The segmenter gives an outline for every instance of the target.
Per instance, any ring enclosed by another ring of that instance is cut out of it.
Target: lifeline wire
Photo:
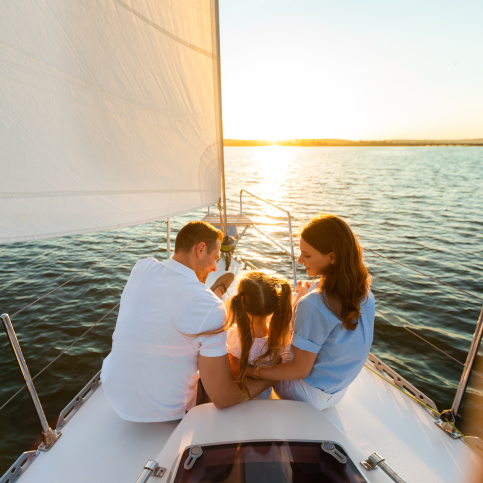
[[[463,290],[459,288],[441,280],[432,276],[417,270],[405,264],[391,259],[379,253],[375,250],[367,248],[363,248],[364,250],[369,251],[375,254],[380,257],[384,258],[390,261],[422,275],[432,279],[440,283],[448,286],[458,291],[477,299],[483,301],[483,298],[469,292]]]
[[[397,325],[406,330],[426,343],[435,349],[439,351],[460,365],[464,367],[466,365],[461,362],[443,350],[433,344],[407,327],[401,324],[391,317],[376,308],[376,312],[380,314],[393,322]],[[483,378],[483,375],[473,369],[472,372],[482,378]]]
[[[32,381],[34,380],[65,353],[76,343],[95,327],[120,305],[120,302],[112,308],[103,316],[87,330],[66,348],[33,377]],[[0,411],[21,392],[26,386],[24,385],[14,394],[0,407]]]
[[[33,305],[54,292],[71,282],[75,279],[102,263],[109,258],[118,253],[122,251],[129,246],[141,238],[155,230],[157,227],[166,222],[164,221],[159,223],[152,229],[146,232],[124,246],[103,259],[93,265],[85,270],[79,273],[73,277],[57,287],[22,308],[13,314],[12,313],[12,318],[16,315],[20,313],[27,308]]]

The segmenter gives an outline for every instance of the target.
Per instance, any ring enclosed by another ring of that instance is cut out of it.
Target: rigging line
[[[432,279],[440,283],[448,286],[458,291],[477,299],[483,301],[483,297],[480,297],[472,293],[466,291],[448,283],[441,280],[425,273],[417,270],[405,264],[391,259],[379,253],[375,250],[363,247],[364,251],[369,251],[375,254],[380,257],[384,258],[390,261],[422,275]]]
[[[395,388],[402,392],[403,394],[412,399],[419,404],[423,406],[441,418],[441,413],[440,413],[416,398],[402,389],[386,379],[386,378],[379,374],[367,365],[363,365],[368,369],[376,375]],[[482,452],[470,442],[464,434],[460,431],[449,421],[445,417],[445,421],[451,425],[455,431],[459,433],[462,438],[464,438],[465,442],[469,444],[479,455]]]
[[[436,414],[439,416],[441,415],[438,411],[429,406],[402,389],[386,379],[385,377],[379,374],[370,367],[368,365],[364,364],[364,366],[376,375],[392,386],[400,391],[405,395],[412,399],[416,402],[427,408],[427,409]]]
[[[120,306],[120,302],[112,308],[103,316],[87,330],[50,362],[32,378],[32,382],[33,381],[65,353],[76,343],[95,327],[103,320],[113,311]],[[14,394],[0,407],[0,411],[12,401],[26,386],[24,385]]]
[[[111,254],[93,265],[85,270],[79,273],[73,277],[57,287],[25,306],[16,312],[11,316],[12,318],[27,308],[33,305],[54,292],[71,282],[75,279],[104,262],[106,260],[116,254],[122,251],[129,246],[141,238],[150,233],[160,226],[162,224],[167,222],[164,221],[159,223],[153,228]]]
[[[425,342],[451,359],[456,362],[464,368],[465,364],[461,362],[443,350],[433,344],[406,326],[404,326],[388,315],[381,311],[376,308],[376,312],[380,314],[393,322],[402,328],[406,330]],[[483,375],[477,371],[473,369],[472,372],[482,378],[483,378]]]
[[[408,327],[401,324],[391,317],[383,312],[376,308],[376,311],[384,317],[390,320],[397,325],[402,328],[403,328],[436,349],[459,364],[459,365],[464,366],[465,364],[461,362],[443,350],[433,344],[412,330],[408,328]]]

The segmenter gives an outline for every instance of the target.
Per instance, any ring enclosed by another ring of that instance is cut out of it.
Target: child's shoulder
[[[228,329],[227,334],[227,343],[229,347],[231,346],[238,345],[239,343],[238,330],[236,325],[233,325]]]

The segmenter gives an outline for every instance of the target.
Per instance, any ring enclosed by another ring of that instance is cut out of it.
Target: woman
[[[362,250],[352,230],[342,219],[334,215],[321,214],[310,221],[301,232],[300,245],[301,253],[299,261],[304,264],[308,276],[320,279],[309,288],[301,284],[295,300],[293,349],[294,347],[294,361],[269,368],[248,368],[246,376],[279,381],[274,388],[279,398],[309,402],[321,410],[332,406],[342,399],[350,383],[357,377],[365,362],[373,340],[375,308],[374,298],[370,290],[370,276],[363,262]]]

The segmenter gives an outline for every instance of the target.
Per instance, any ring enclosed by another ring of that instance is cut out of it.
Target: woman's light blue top
[[[314,365],[305,382],[328,393],[332,394],[347,387],[357,376],[361,370],[367,358],[373,339],[375,311],[375,300],[371,291],[361,308],[362,314],[358,321],[357,328],[353,331],[342,328],[342,323],[326,305],[317,289],[317,284],[313,284],[309,293],[300,299],[295,308],[294,317],[295,322],[294,335],[292,344],[299,349],[317,354]]]

